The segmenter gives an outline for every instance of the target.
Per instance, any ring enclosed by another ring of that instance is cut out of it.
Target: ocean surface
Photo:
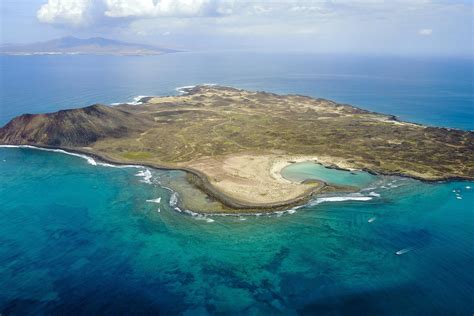
[[[362,187],[361,193],[319,197],[303,207],[287,212],[256,216],[195,216],[176,210],[176,194],[160,185],[162,179],[183,176],[182,172],[151,170],[140,167],[119,168],[76,156],[29,148],[0,148],[0,315],[182,314],[187,315],[225,314],[275,315],[472,315],[474,309],[474,182],[456,182],[428,184],[406,178],[370,176],[366,174],[335,173],[316,166],[292,165],[287,177],[322,176],[336,182],[349,180]],[[398,116],[409,121],[453,128],[474,129],[473,60],[461,60],[382,57],[225,53],[185,53],[150,57],[35,56],[0,57],[0,125],[22,112],[36,113],[99,103],[131,102],[139,95],[176,95],[176,87],[201,83],[213,83],[281,93],[295,93],[327,98]]]

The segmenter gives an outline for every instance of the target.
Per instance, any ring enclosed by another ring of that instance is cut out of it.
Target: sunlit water
[[[219,53],[185,53],[146,57],[90,56],[0,56],[0,124],[5,123],[14,116],[29,112],[36,113],[89,105],[95,103],[111,103],[129,101],[140,95],[167,95],[176,93],[176,87],[205,83],[215,83],[248,89],[297,94],[326,98],[359,106],[370,110],[397,115],[406,120],[434,125],[467,129],[474,129],[474,106],[473,79],[474,59],[416,58],[389,57],[268,53],[267,54],[223,52]]]
[[[474,213],[474,182],[456,182],[431,184],[395,177],[370,177],[370,181],[358,183],[363,187],[360,193],[320,197],[291,213],[243,217],[193,216],[175,211],[172,192],[160,186],[160,179],[183,176],[180,172],[104,166],[79,157],[25,148],[0,148],[0,311],[1,315],[82,314],[129,314],[186,313],[190,315],[222,313],[260,314],[377,315],[471,315],[474,309]],[[459,107],[447,106],[443,116],[442,101],[436,101],[426,118],[434,124],[470,128],[472,92],[458,87],[472,85],[467,76],[438,77],[451,72],[421,67],[423,75],[405,81],[377,80],[355,77],[346,78],[346,85],[330,84],[332,78],[311,76],[316,66],[308,62],[308,73],[286,73],[291,64],[302,67],[308,56],[290,61],[284,66],[266,64],[246,70],[248,77],[242,75],[245,63],[231,66],[227,55],[214,60],[219,67],[207,70],[193,59],[180,58],[187,68],[178,68],[178,57],[164,56],[169,65],[156,58],[100,59],[105,65],[93,58],[24,58],[11,64],[11,59],[2,57],[2,116],[5,121],[18,112],[39,112],[100,101],[111,102],[130,100],[137,95],[173,93],[176,86],[201,82],[236,83],[248,88],[295,92],[316,95],[321,91],[338,96],[341,101],[348,102],[363,90],[360,104],[375,104],[378,99],[387,113],[404,114],[416,121],[423,109],[408,106],[434,98],[439,82],[449,81],[445,91],[459,91],[446,104],[453,105],[457,99]],[[403,94],[396,97],[390,91],[419,91],[417,87],[426,92],[424,96]],[[392,68],[379,60],[365,72],[376,72],[376,66]],[[332,177],[333,181],[356,176],[345,173]],[[151,73],[144,71],[147,63],[156,71]],[[384,87],[379,96],[374,92],[379,84]],[[177,76],[167,76],[177,66]],[[372,81],[372,88],[361,88]],[[278,72],[286,79],[279,82]]]

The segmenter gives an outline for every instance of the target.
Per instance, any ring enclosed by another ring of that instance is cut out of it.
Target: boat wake
[[[407,248],[406,248],[399,250],[394,253],[397,255],[401,255],[411,251],[414,250],[414,247],[409,247]]]
[[[372,217],[368,219],[368,223],[371,223],[375,221],[376,219],[376,217]]]

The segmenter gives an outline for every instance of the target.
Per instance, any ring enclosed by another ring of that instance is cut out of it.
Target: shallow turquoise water
[[[319,202],[286,215],[235,217],[213,217],[213,222],[178,213],[168,205],[171,193],[157,185],[141,182],[145,179],[136,175],[141,169],[94,166],[81,158],[32,149],[0,148],[0,217],[0,309],[3,314],[55,314],[176,313],[200,314],[213,313],[278,314],[394,314],[466,315],[473,311],[474,220],[472,207],[474,200],[474,183],[460,182],[432,185],[412,180],[393,178],[379,178],[375,188],[361,193],[373,199],[367,201]],[[174,173],[153,171],[153,183]],[[161,204],[145,202],[162,196]],[[370,192],[377,192],[381,197],[371,196]]]
[[[290,180],[297,181],[303,181],[307,179],[315,179],[322,180],[330,184],[343,185],[349,185],[363,188],[368,186],[372,183],[376,181],[376,177],[366,172],[357,171],[349,172],[335,169],[327,168],[319,164],[309,162],[293,163],[282,170],[282,176]]]

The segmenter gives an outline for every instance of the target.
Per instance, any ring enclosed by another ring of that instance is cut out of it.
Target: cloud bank
[[[46,4],[42,5],[37,12],[37,17],[40,22],[54,24],[66,24],[73,25],[77,26],[85,23],[86,19],[86,15],[88,11],[91,6],[91,0],[49,0]]]
[[[150,0],[48,0],[37,12],[37,17],[39,21],[44,23],[70,25],[76,26],[81,25],[92,24],[95,22],[90,18],[102,16],[110,18],[141,18],[164,17],[215,17],[229,15],[233,13],[234,1],[226,0],[162,0],[158,1]]]
[[[160,16],[178,17],[217,16],[231,14],[232,10],[233,2],[228,1],[208,0],[163,0],[156,2],[152,0],[105,0],[106,8],[105,15],[109,17],[162,17]]]
[[[389,53],[396,51],[456,51],[460,52],[472,50],[472,33],[473,3],[468,0],[265,0],[47,0],[37,11],[37,19],[45,25],[52,25],[70,32],[72,26],[75,32],[149,42],[159,41],[178,48],[195,49],[232,48],[295,49],[304,51],[311,50]]]
[[[106,17],[112,19],[127,19],[127,21],[148,18],[180,18],[211,17],[216,18],[228,16],[271,16],[275,18],[282,17],[310,17],[315,18],[319,17],[336,16],[341,17],[345,14],[352,13],[366,14],[368,16],[379,16],[379,18],[386,18],[387,13],[396,14],[402,10],[411,13],[431,7],[454,6],[459,3],[455,1],[451,2],[424,0],[394,0],[390,1],[380,0],[280,0],[273,1],[257,0],[48,0],[37,12],[38,21],[53,24],[64,24],[77,25],[94,24],[94,18]],[[430,29],[422,29],[426,31]]]

